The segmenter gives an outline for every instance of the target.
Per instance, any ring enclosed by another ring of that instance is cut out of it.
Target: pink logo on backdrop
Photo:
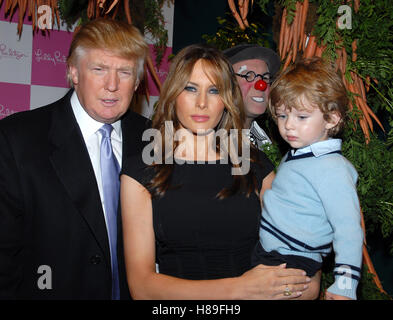
[[[35,35],[33,39],[32,68],[31,83],[34,85],[64,87],[69,87],[66,78],[66,59],[73,34],[65,31],[53,30],[46,36],[39,33]]]
[[[169,68],[168,56],[172,53],[172,49],[171,47],[167,47],[166,51],[162,59],[162,61],[158,69],[155,63],[155,57],[153,45],[149,45],[150,49],[151,56],[154,64],[157,75],[162,83],[164,82],[168,74]],[[158,96],[159,92],[154,80],[153,79],[149,71],[148,74],[148,87],[150,95],[154,96]]]
[[[14,113],[26,110],[29,110],[30,100],[30,86],[28,85],[8,83],[0,82],[0,91],[7,94],[0,94],[0,119],[1,119]]]
[[[28,57],[29,56],[20,51],[8,46],[6,43],[0,42],[0,60],[3,59],[10,59],[21,60],[26,57]]]

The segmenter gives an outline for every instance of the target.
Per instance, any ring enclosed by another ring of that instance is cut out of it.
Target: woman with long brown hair
[[[262,152],[250,147],[241,130],[244,118],[242,96],[230,64],[219,50],[203,45],[192,45],[181,50],[174,59],[157,105],[153,123],[154,139],[141,156],[130,158],[124,165],[121,180],[121,197],[126,271],[131,294],[134,299],[285,299],[299,297],[306,288],[309,281],[302,270],[286,269],[284,265],[277,267],[257,266],[251,269],[252,252],[257,244],[262,195],[265,189],[270,187],[274,175],[272,164]],[[284,290],[289,285],[294,293],[291,297],[284,295]]]

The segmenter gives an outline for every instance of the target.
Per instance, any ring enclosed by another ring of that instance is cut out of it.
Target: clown
[[[244,128],[250,129],[250,141],[260,148],[267,143],[271,143],[271,141],[263,129],[259,125],[256,120],[261,115],[266,111],[268,103],[268,97],[272,81],[275,75],[279,71],[280,65],[280,57],[271,49],[251,44],[242,44],[226,50],[223,52],[232,64],[234,71],[237,76],[238,82],[241,89],[245,108],[246,120],[245,118]]]

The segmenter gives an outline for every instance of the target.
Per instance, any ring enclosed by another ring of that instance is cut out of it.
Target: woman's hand
[[[301,297],[305,290],[309,287],[311,280],[303,270],[295,269],[287,269],[285,264],[278,266],[266,266],[261,264],[246,272],[238,278],[239,282],[239,299],[245,299],[276,300],[292,299]]]

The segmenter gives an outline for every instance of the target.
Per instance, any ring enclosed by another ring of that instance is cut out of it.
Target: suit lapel
[[[70,102],[71,92],[61,100],[52,117],[52,126],[50,131],[49,138],[53,145],[53,150],[51,156],[51,162],[59,178],[63,184],[76,208],[85,220],[103,252],[106,262],[110,265],[110,257],[109,244],[103,210],[94,171],[81,133],[74,116]]]

